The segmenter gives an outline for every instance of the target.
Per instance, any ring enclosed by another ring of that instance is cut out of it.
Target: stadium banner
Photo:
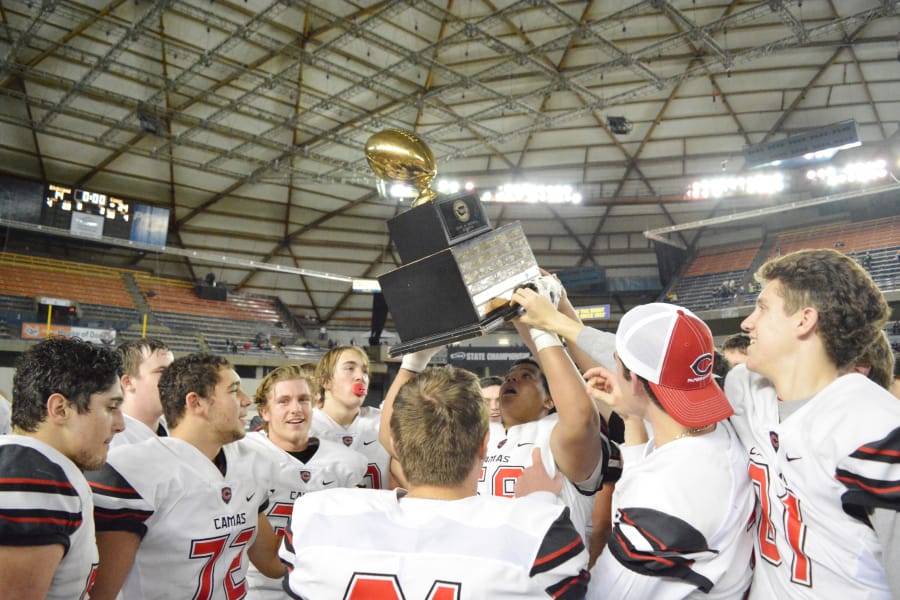
[[[72,338],[76,337],[97,345],[114,346],[116,342],[116,331],[113,329],[100,329],[51,324],[49,334],[52,336],[59,336],[68,338]],[[23,322],[21,335],[22,339],[44,339],[47,335],[47,324]]]
[[[532,355],[526,346],[502,348],[492,347],[467,346],[469,347],[447,347],[447,362],[456,367],[464,368],[474,372],[480,374],[486,369],[492,374],[500,375],[505,373],[515,361],[524,358],[528,358]]]

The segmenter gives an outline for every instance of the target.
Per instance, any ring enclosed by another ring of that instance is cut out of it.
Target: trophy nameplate
[[[473,193],[462,193],[449,196],[439,196],[434,200],[414,207],[388,220],[389,231],[402,263],[406,264],[435,253],[490,230],[491,226],[479,198]]]

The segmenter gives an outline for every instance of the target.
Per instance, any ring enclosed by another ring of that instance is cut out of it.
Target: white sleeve
[[[614,357],[615,345],[615,334],[598,330],[590,327],[584,327],[579,333],[575,343],[585,352],[604,367],[611,370],[615,370],[616,366]]]
[[[875,508],[871,519],[872,525],[882,546],[882,564],[887,575],[889,587],[894,598],[900,598],[900,570],[890,565],[896,566],[900,560],[900,513],[892,509]]]

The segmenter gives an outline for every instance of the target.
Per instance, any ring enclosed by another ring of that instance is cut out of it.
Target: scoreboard
[[[167,209],[141,204],[125,199],[105,194],[52,183],[45,186],[41,201],[40,224],[68,231],[73,235],[95,239],[112,238],[129,241],[165,249],[170,211]]]
[[[56,230],[65,231],[74,236],[99,240],[122,240],[147,247],[152,250],[165,250],[170,214],[169,209],[137,203],[126,199],[56,183],[47,184],[0,174],[0,222],[22,223],[47,226],[49,234]]]
[[[131,239],[132,219],[132,207],[129,201],[104,194],[55,184],[48,185],[41,212],[41,224],[68,230],[74,234],[99,239],[103,236],[127,240]]]

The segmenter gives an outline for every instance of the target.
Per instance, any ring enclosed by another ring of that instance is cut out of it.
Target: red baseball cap
[[[616,351],[623,364],[630,370],[648,381],[651,388],[667,413],[682,425],[693,428],[712,424],[733,415],[733,409],[713,377],[713,366],[715,346],[709,327],[688,309],[666,303],[651,303],[631,309],[622,317],[616,335]]]

